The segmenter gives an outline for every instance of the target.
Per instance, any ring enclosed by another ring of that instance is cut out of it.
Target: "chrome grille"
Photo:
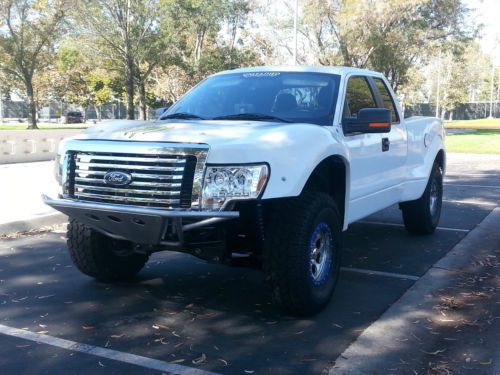
[[[191,205],[194,174],[197,160],[195,155],[175,155],[133,154],[94,152],[74,152],[70,175],[71,185],[70,193],[74,198],[82,200],[152,207],[171,208],[189,208]],[[114,171],[124,172],[131,175],[132,180],[127,186],[117,186],[106,184],[103,177],[108,173]]]

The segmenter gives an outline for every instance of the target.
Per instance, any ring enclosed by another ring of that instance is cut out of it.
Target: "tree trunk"
[[[128,58],[126,67],[125,71],[126,75],[125,80],[126,91],[127,107],[127,120],[135,120],[134,97],[134,80],[133,61],[129,58]]]
[[[143,120],[147,120],[147,113],[146,94],[145,85],[143,81],[140,81],[138,86],[139,90],[140,111],[140,119]]]
[[[99,105],[94,105],[94,108],[96,113],[96,117],[98,121],[101,121],[102,117],[101,116],[101,109]]]
[[[126,83],[126,88],[127,110],[127,119],[130,120],[134,120],[135,118],[134,101],[134,88],[133,79],[128,77],[127,76]]]
[[[34,98],[34,92],[32,82],[30,78],[26,79],[25,78],[25,83],[28,102],[28,129],[38,129],[37,122],[37,117],[36,115],[37,111],[36,104]]]

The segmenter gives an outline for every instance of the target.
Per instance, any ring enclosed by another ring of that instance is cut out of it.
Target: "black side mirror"
[[[392,117],[390,109],[380,108],[364,108],[359,111],[357,118],[347,118],[343,120],[345,134],[358,133],[390,133]]]

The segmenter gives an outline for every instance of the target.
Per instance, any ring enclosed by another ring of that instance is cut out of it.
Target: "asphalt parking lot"
[[[368,326],[374,321],[438,260],[474,228],[500,201],[500,158],[451,155],[448,162],[443,213],[439,228],[433,236],[411,236],[404,230],[398,207],[392,207],[352,225],[345,235],[345,246],[342,275],[333,299],[326,310],[311,319],[296,319],[282,315],[269,302],[269,292],[259,271],[207,264],[187,255],[172,253],[155,254],[134,284],[105,285],[82,275],[72,265],[66,250],[64,236],[61,231],[0,241],[0,372],[7,373],[123,374],[178,373],[188,374],[191,368],[225,374],[317,374],[332,366],[338,355]],[[46,336],[46,343],[36,343],[36,336],[26,339],[4,334],[11,327]],[[142,355],[141,366],[127,363],[140,360],[132,355]],[[168,367],[167,362],[184,367]],[[65,344],[75,350],[62,349]]]

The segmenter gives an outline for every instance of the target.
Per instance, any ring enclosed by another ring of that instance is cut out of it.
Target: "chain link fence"
[[[491,102],[476,102],[474,103],[463,103],[459,104],[451,111],[447,111],[445,115],[445,120],[469,120],[480,119],[489,117]],[[418,116],[435,116],[435,105],[430,103],[422,103],[405,107],[405,117]],[[500,102],[494,102],[493,105],[492,116],[496,118],[500,118]]]
[[[121,119],[125,119],[127,114],[126,105],[122,102],[111,102],[103,105],[98,108],[91,106],[84,108],[70,104],[60,103],[55,103],[39,108],[38,113],[38,120],[50,122],[61,122],[61,117],[72,111],[78,111],[82,113],[85,119],[90,120],[98,120],[99,116],[98,111],[100,111],[100,117],[102,120]],[[28,107],[26,102],[22,101],[10,101],[4,100],[0,102],[0,122],[18,122],[25,121],[28,116]],[[154,108],[148,111],[148,118],[154,118],[155,112]],[[139,108],[135,107],[135,117],[139,119]]]

